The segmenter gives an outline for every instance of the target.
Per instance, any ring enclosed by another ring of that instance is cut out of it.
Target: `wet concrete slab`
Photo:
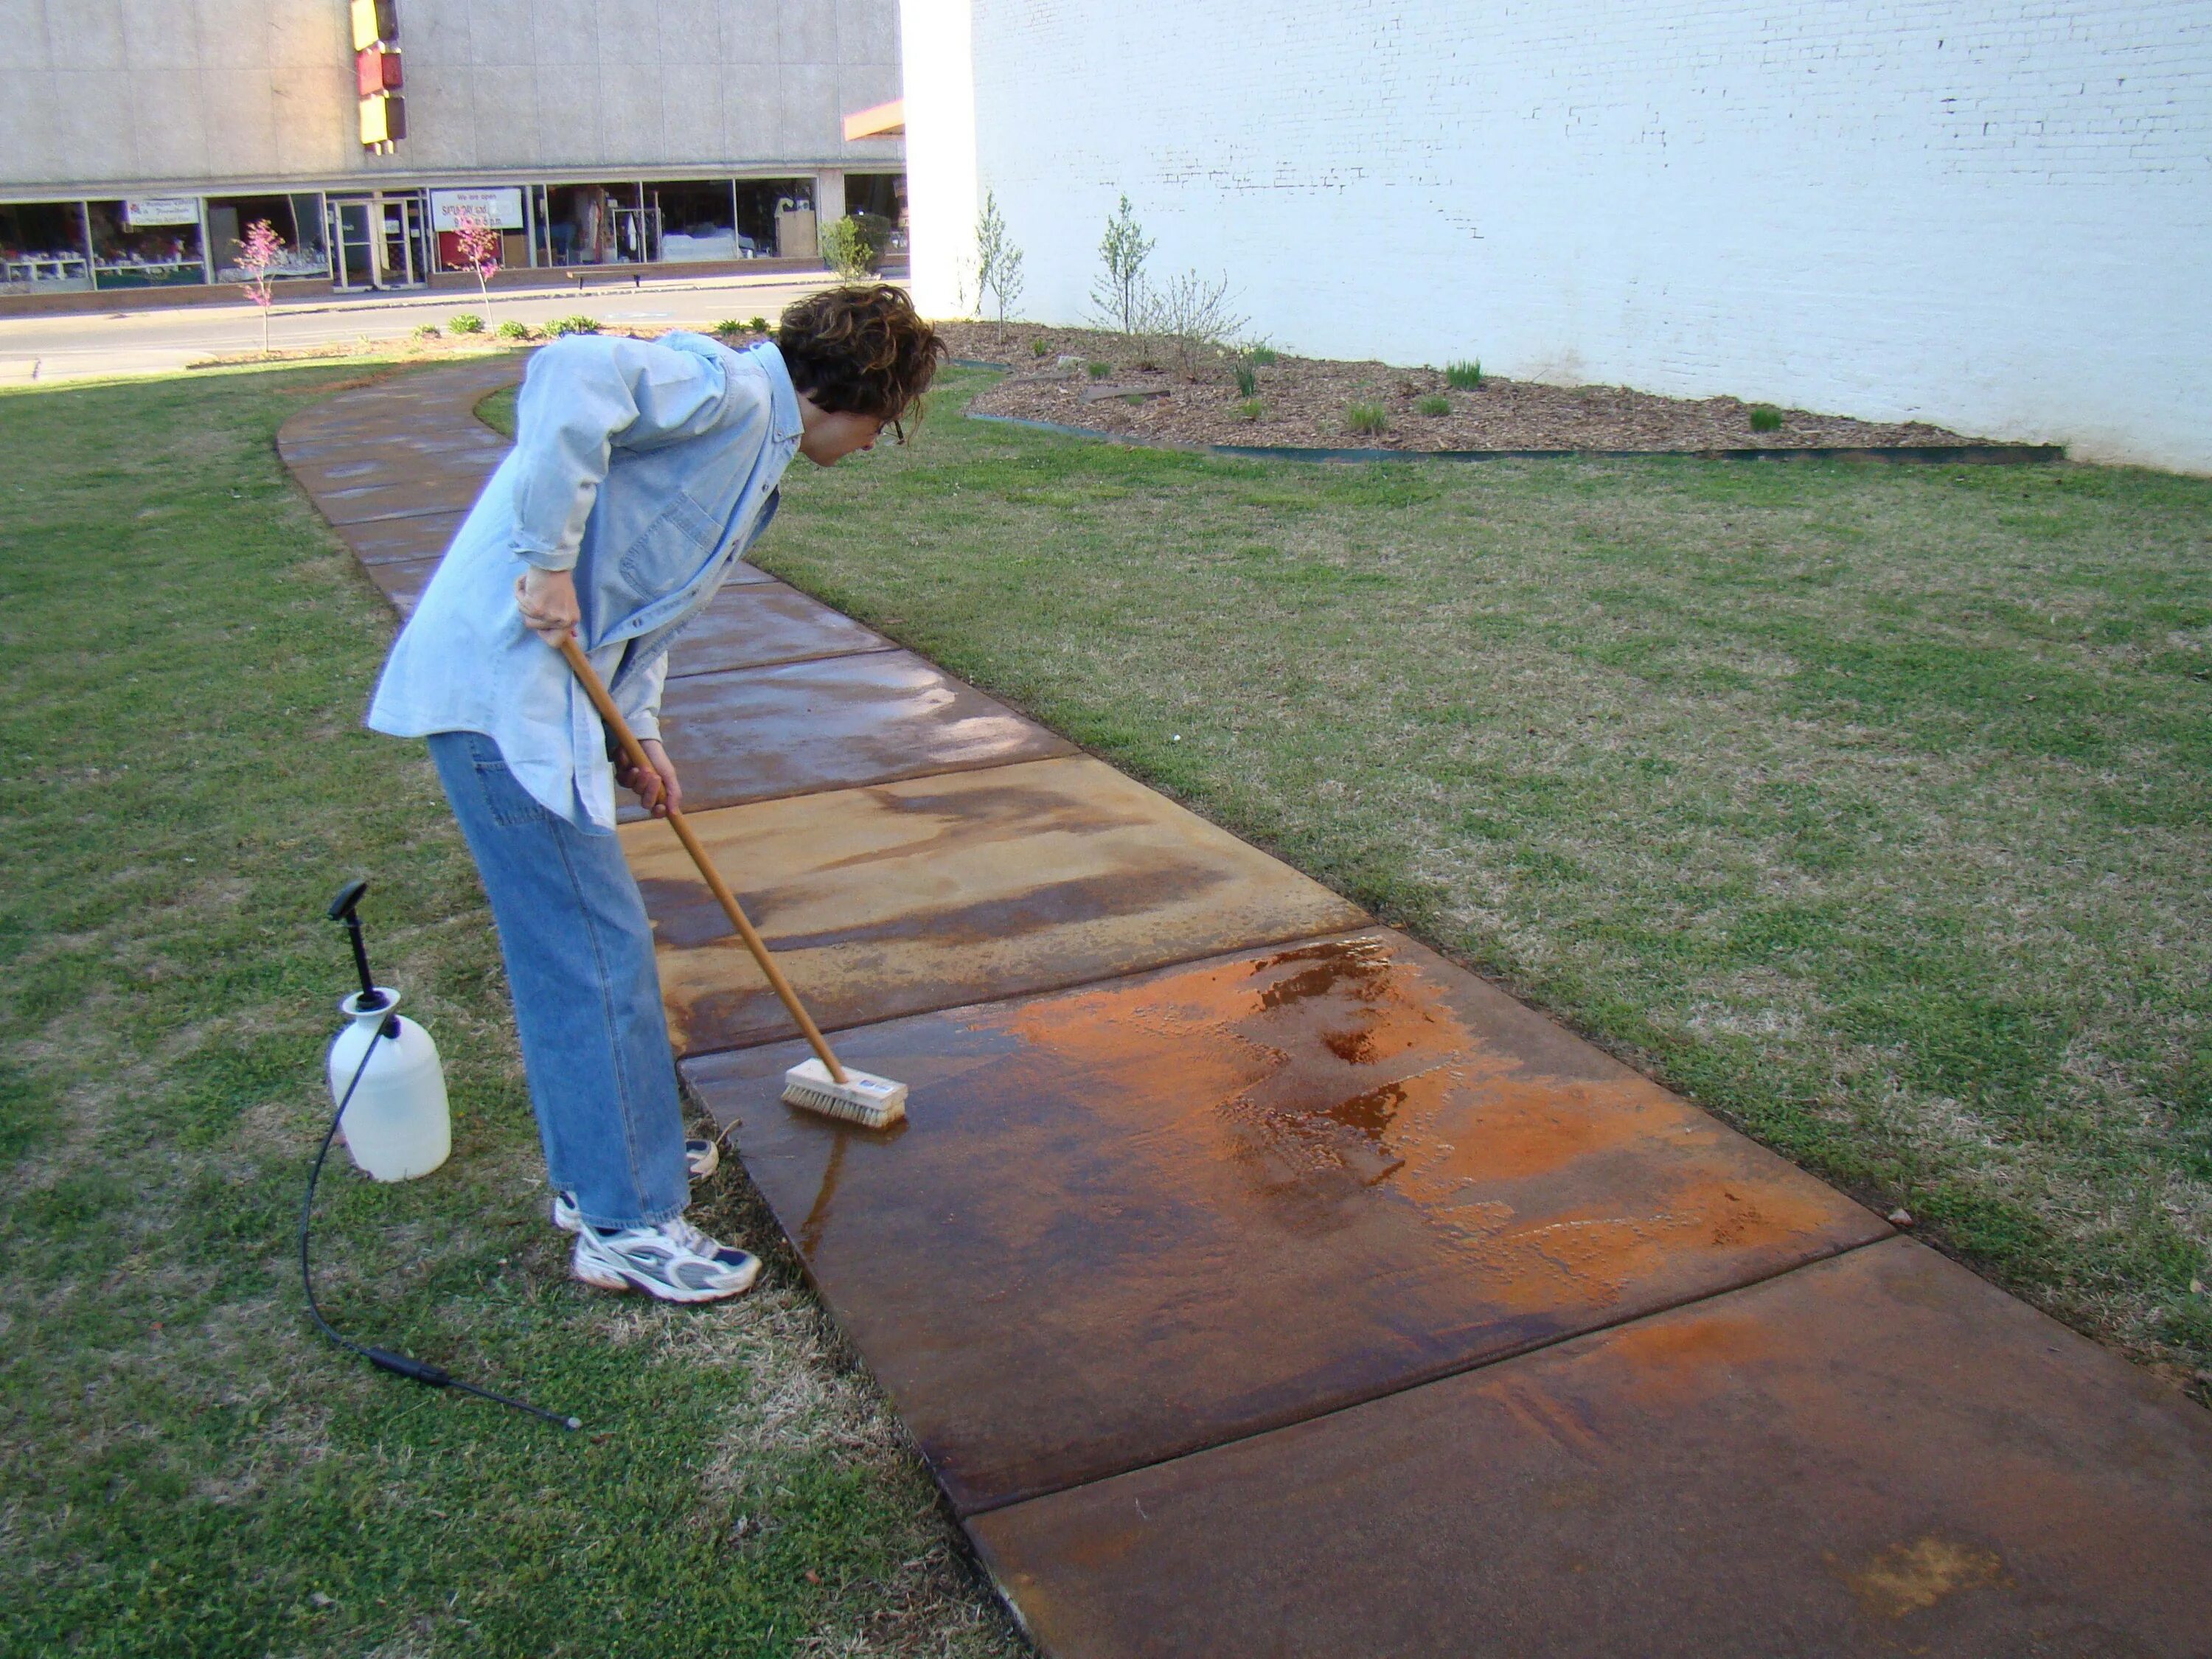
[[[338,533],[364,565],[415,561],[441,556],[466,517],[465,511],[453,511],[337,526]]]
[[[473,408],[487,393],[476,385],[456,385],[440,396],[393,401],[367,391],[344,394],[286,422],[277,436],[280,449],[289,461],[301,453],[300,446],[325,445],[342,439],[398,434],[431,443],[468,442],[504,444],[507,437],[474,416]]]
[[[480,481],[489,477],[506,455],[506,447],[494,441],[461,444],[434,444],[395,438],[369,439],[356,434],[353,441],[326,459],[289,462],[300,483],[313,495],[408,484],[431,479],[465,477]]]
[[[833,1311],[884,1386],[957,1509],[971,1514],[1302,1420],[1503,1357],[1748,1283],[1888,1235],[1877,1218],[1485,983],[1398,934],[1381,930],[1255,951],[1075,990],[860,1027],[838,1039],[848,1062],[912,1085],[906,1125],[873,1134],[793,1110],[776,1099],[781,1072],[804,1053],[791,1042],[687,1060],[682,1070],[734,1145]]]
[[[425,455],[478,449],[503,450],[507,440],[473,416],[474,407],[486,394],[520,380],[523,367],[518,360],[483,366],[457,366],[341,392],[291,416],[280,429],[276,441],[279,454],[292,466],[337,464],[398,445]]]
[[[1895,1238],[1752,1287],[1243,1442],[973,1518],[967,1523],[995,1578],[1053,1659],[1205,1655],[1407,1659],[1571,1655],[1589,1659],[1759,1659],[1924,1655],[1947,1659],[2198,1659],[2212,1642],[2212,1413],[1916,1243]]]
[[[895,648],[892,642],[850,618],[739,561],[720,592],[679,636],[670,653],[670,678]]]
[[[939,772],[976,768],[1074,752],[1067,742],[906,651],[888,651],[726,672],[694,674],[667,683],[661,707],[662,735],[681,772],[687,812],[793,794],[870,785]]]
[[[371,580],[385,594],[403,618],[410,617],[441,560],[435,556],[425,559],[379,563],[362,567]]]
[[[1365,914],[1324,887],[1099,763],[1078,756],[699,813],[690,823],[820,1024],[834,1027],[1064,986],[1264,942],[1363,925]],[[641,821],[619,832],[654,925],[663,988],[678,1052],[696,1054],[786,1037],[793,1028],[667,827]]]
[[[374,520],[455,512],[471,507],[489,477],[489,470],[443,471],[426,469],[424,476],[404,482],[358,487],[343,486],[310,491],[319,510],[332,525],[341,526]]]

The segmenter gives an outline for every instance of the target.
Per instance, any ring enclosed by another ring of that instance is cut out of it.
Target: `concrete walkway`
[[[825,1301],[890,1395],[1004,1595],[1053,1656],[2202,1656],[2212,1652],[2212,1416],[1324,889],[843,617],[755,572],[678,645],[663,714],[697,827],[846,1057],[912,1085],[909,1121],[884,1135],[840,1127],[780,1104],[780,1075],[803,1052],[664,826],[622,831],[655,922],[683,1073],[745,1162]],[[468,411],[519,365],[508,359],[345,392],[286,425],[283,457],[403,611],[502,446]]]

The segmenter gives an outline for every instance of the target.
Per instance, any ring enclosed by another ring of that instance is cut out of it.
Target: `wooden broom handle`
[[[848,1081],[844,1071],[732,891],[722,880],[680,810],[671,805],[665,817],[778,996],[836,1083],[842,1085]],[[634,769],[649,775],[658,775],[640,742],[632,732],[573,635],[562,638],[557,647]]]

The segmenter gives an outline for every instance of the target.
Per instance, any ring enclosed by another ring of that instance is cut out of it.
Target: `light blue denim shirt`
[[[581,616],[579,638],[638,736],[655,737],[667,647],[678,630],[703,608],[774,514],[777,483],[795,453],[802,428],[796,392],[772,342],[735,352],[701,336],[673,333],[655,343],[573,335],[546,346],[532,359],[518,399],[515,444],[471,508],[389,656],[367,718],[373,730],[411,738],[447,731],[482,731],[496,741],[514,777],[539,803],[582,828],[611,831],[615,820],[613,773],[600,720],[559,654],[522,625],[514,586],[526,566],[574,570]]]

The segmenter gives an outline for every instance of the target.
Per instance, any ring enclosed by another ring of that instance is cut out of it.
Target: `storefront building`
[[[842,115],[898,94],[896,0],[697,0],[683,6],[612,1],[584,9],[531,0],[234,0],[219,30],[204,6],[125,6],[118,0],[31,0],[27,60],[11,81],[26,94],[0,103],[0,307],[18,310],[56,295],[206,289],[249,278],[248,233],[265,222],[278,242],[267,276],[281,288],[355,292],[417,287],[471,268],[462,246],[469,229],[503,270],[814,261],[822,216],[866,211],[890,221],[892,254],[903,249],[902,140],[894,133],[847,139]]]

